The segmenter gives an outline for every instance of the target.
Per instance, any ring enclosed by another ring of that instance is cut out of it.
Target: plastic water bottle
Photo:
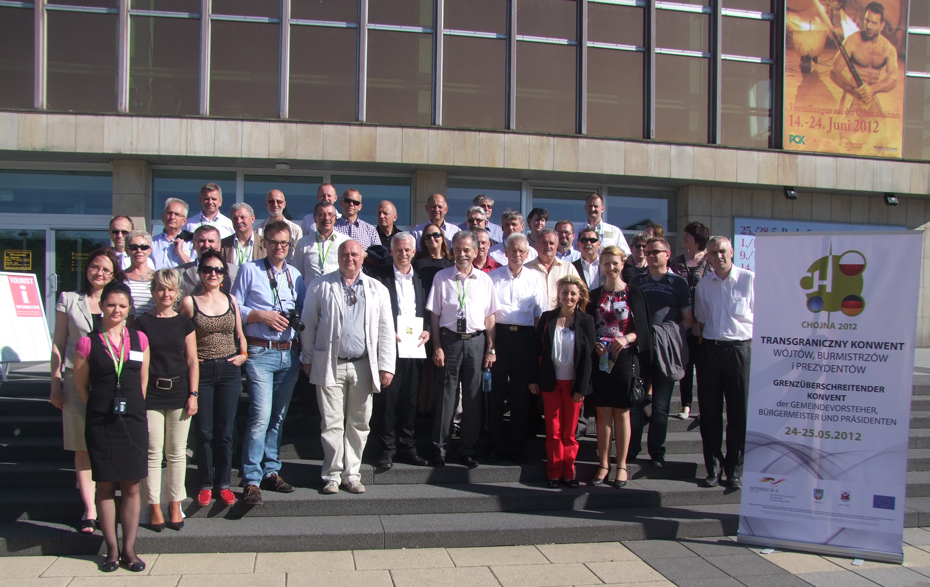
[[[491,392],[492,388],[492,374],[490,368],[484,368],[482,375],[482,388],[483,392]]]
[[[608,356],[603,356],[599,358],[599,369],[606,372],[608,369],[609,365],[609,361]]]
[[[608,352],[605,356],[599,357],[599,369],[604,372],[608,371],[609,367],[609,346],[611,342],[612,338],[603,338],[600,342],[607,348]]]

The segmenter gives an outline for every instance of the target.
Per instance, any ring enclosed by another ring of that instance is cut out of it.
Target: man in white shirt
[[[589,291],[601,286],[603,279],[600,269],[599,262],[600,240],[595,230],[589,227],[587,227],[580,232],[578,236],[578,243],[581,248],[580,258],[572,263],[581,278],[585,283]]]
[[[189,219],[183,229],[193,232],[202,225],[212,225],[219,231],[221,238],[225,238],[233,234],[234,230],[231,220],[220,212],[223,200],[221,187],[215,183],[208,183],[201,188],[199,199],[202,211]]]
[[[430,196],[425,206],[427,212],[430,220],[415,227],[411,232],[418,244],[418,250],[422,234],[427,225],[432,224],[440,228],[451,247],[451,243],[452,239],[459,230],[459,227],[445,221],[445,217],[448,211],[448,207],[446,199],[442,194],[435,193]]]
[[[556,258],[567,261],[571,263],[581,258],[581,253],[572,246],[575,239],[575,233],[573,224],[568,220],[561,220],[556,223],[555,227],[555,231],[558,238],[558,244],[556,252]]]
[[[529,420],[530,393],[528,387],[530,373],[538,367],[534,327],[540,316],[548,307],[545,286],[538,273],[525,269],[523,263],[528,253],[529,247],[526,236],[520,233],[512,233],[506,242],[508,265],[493,270],[488,274],[493,283],[498,305],[495,315],[496,346],[499,356],[492,369],[493,379],[488,408],[488,424],[491,440],[488,462],[497,463],[506,455],[519,464],[524,462]],[[504,424],[505,402],[510,406],[510,424],[508,429]]]
[[[283,213],[287,205],[285,195],[281,190],[273,189],[268,192],[266,197],[265,204],[269,214],[269,219],[259,221],[254,224],[254,228],[261,240],[264,233],[264,228],[269,222],[278,221],[282,221],[286,223],[290,229],[291,243],[288,257],[287,258],[288,262],[292,262],[295,254],[296,244],[303,236],[303,230],[299,225],[285,218]]]
[[[517,233],[523,233],[524,227],[524,217],[520,212],[513,210],[506,210],[502,216],[502,227],[504,240],[490,249],[488,255],[491,258],[501,266],[508,264],[505,248],[506,239],[512,234]],[[526,262],[536,259],[537,254],[536,250],[530,246],[527,258],[523,261]]]
[[[336,204],[338,200],[338,195],[334,185],[329,183],[324,183],[319,186],[317,193],[317,198],[318,202],[327,202],[331,204],[338,210]],[[307,235],[315,229],[315,222],[314,213],[305,215],[301,224],[304,235]],[[337,220],[341,215],[337,210],[336,215]]]
[[[314,230],[307,233],[297,242],[294,260],[294,265],[299,269],[308,288],[312,281],[319,276],[328,274],[338,269],[338,255],[337,250],[341,243],[350,240],[348,236],[334,231],[334,225],[336,218],[335,206],[328,202],[319,202],[314,209],[314,215],[315,221]]]
[[[252,207],[245,202],[235,203],[231,208],[231,219],[235,230],[234,234],[222,239],[220,243],[220,251],[229,266],[239,267],[250,261],[266,258],[266,253],[262,238],[253,231],[255,217]]]
[[[163,225],[163,232],[153,238],[153,250],[150,257],[153,261],[156,269],[171,268],[190,262],[193,254],[192,235],[188,241],[179,237],[186,222],[189,208],[187,203],[177,198],[168,198],[165,203],[165,207],[162,215]]]
[[[729,486],[734,489],[740,489],[745,445],[754,302],[754,272],[732,265],[733,251],[730,241],[724,237],[715,236],[707,243],[706,254],[714,270],[698,282],[695,295],[696,334],[703,335],[704,363],[700,373],[698,395],[703,452],[708,475],[704,486],[713,487],[720,483],[721,467],[726,475]],[[726,406],[726,456],[722,453],[723,422],[722,413],[724,401]]]
[[[527,263],[526,268],[539,274],[547,292],[548,300],[547,310],[554,309],[558,306],[558,290],[557,283],[563,276],[570,275],[579,276],[573,265],[567,261],[558,259],[556,253],[558,238],[552,229],[542,229],[537,240],[537,247],[538,257],[534,260]]]
[[[120,263],[121,269],[128,269],[131,265],[131,258],[126,249],[126,240],[128,235],[134,228],[134,223],[130,217],[123,215],[113,216],[109,224],[109,231],[111,239],[112,247]],[[155,266],[150,255],[147,261],[147,265],[154,270]]]
[[[605,208],[602,196],[598,193],[593,193],[586,199],[585,208],[588,222],[587,227],[594,228],[600,239],[602,248],[612,245],[617,246],[623,251],[625,255],[629,256],[631,252],[628,244],[622,231],[617,227],[603,222],[602,216]]]

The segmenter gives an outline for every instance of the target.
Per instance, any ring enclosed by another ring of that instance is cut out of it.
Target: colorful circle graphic
[[[841,309],[842,313],[850,317],[859,315],[864,310],[864,302],[863,298],[857,295],[849,295],[844,298],[841,304]]]
[[[807,305],[808,309],[812,312],[819,312],[823,309],[824,305],[824,300],[819,296],[813,296],[808,299]]]
[[[857,251],[848,251],[842,255],[839,261],[839,269],[844,275],[852,277],[853,276],[860,275],[865,269],[866,262],[862,254]]]

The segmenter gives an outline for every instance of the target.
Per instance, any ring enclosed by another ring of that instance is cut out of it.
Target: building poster
[[[739,529],[739,542],[892,562],[902,562],[907,459],[919,277],[922,233],[910,232],[758,234],[755,243],[757,309],[754,324],[745,460]]]
[[[788,150],[888,157],[901,157],[903,140],[904,90],[908,0],[786,0],[786,26],[784,92],[784,128],[783,147]]]
[[[6,363],[15,362],[40,362],[49,360],[51,350],[49,333],[36,276],[31,274],[15,273],[0,273],[0,318],[6,326],[0,330],[0,362]]]

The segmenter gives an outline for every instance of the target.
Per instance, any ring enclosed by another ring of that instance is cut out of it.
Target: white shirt
[[[574,351],[575,331],[569,328],[565,328],[556,326],[553,338],[552,357],[557,380],[573,380],[575,375],[574,370]]]
[[[398,311],[400,316],[409,317],[416,317],[416,308],[415,291],[413,283],[413,277],[414,273],[411,266],[407,274],[403,274],[398,271],[396,265],[392,265],[395,279],[395,287],[398,303]]]
[[[599,259],[595,259],[594,263],[590,263],[581,257],[581,264],[587,286],[589,291],[599,287],[602,283],[602,277],[599,265]]]
[[[548,307],[545,285],[537,272],[530,271],[523,267],[518,275],[514,276],[509,266],[504,266],[493,270],[488,274],[494,285],[498,306],[495,316],[497,324],[501,324],[521,326],[535,326],[535,321]]]
[[[699,281],[695,294],[695,317],[697,321],[704,324],[703,335],[705,339],[716,340],[743,341],[752,339],[752,332],[754,301],[753,287],[754,281],[754,272],[733,265],[727,278],[721,279],[714,270]]]
[[[456,233],[462,231],[459,227],[453,224],[444,221],[440,228],[444,235],[451,249],[452,243],[452,239]],[[421,237],[424,230],[432,222],[427,222],[416,226],[411,232],[415,239],[417,248],[419,251]]]
[[[457,267],[453,266],[436,272],[427,302],[427,309],[439,317],[440,326],[457,333],[457,321],[460,308],[460,295],[465,302],[464,309],[466,320],[466,333],[472,333],[485,330],[485,318],[495,313],[498,308],[493,283],[488,275],[479,270],[473,268],[467,277],[462,276]]]
[[[302,274],[304,281],[308,285],[315,278],[338,270],[338,249],[341,243],[350,240],[348,236],[334,231],[330,236],[324,240],[315,231],[302,237],[295,246],[294,264]]]
[[[209,225],[214,227],[220,232],[220,239],[225,238],[233,234],[234,230],[231,220],[218,211],[214,218],[210,219],[204,218],[203,211],[190,218],[183,228],[193,233],[198,228],[203,225]]]
[[[488,256],[501,265],[506,266],[509,262],[506,256],[505,249],[505,242],[498,243],[500,244],[495,245],[489,249]],[[528,246],[528,255],[524,260],[524,264],[537,258],[539,253],[531,246]]]
[[[601,221],[597,225],[593,227],[599,236],[601,243],[601,251],[604,247],[613,245],[619,247],[628,257],[631,253],[631,250],[622,231],[617,227]],[[580,247],[576,236],[575,248],[580,249]],[[587,224],[586,228],[591,226]]]

